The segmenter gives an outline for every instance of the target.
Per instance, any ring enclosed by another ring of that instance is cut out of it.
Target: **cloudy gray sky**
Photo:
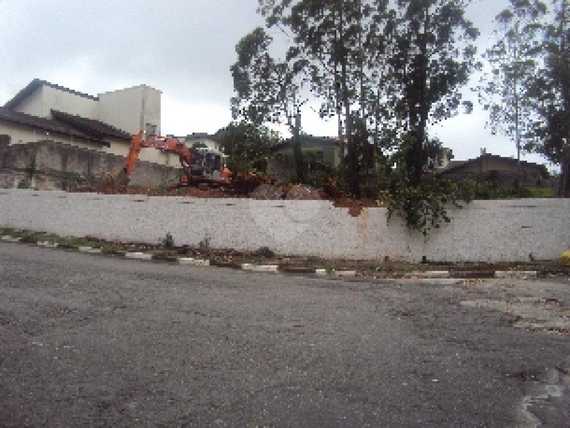
[[[230,121],[229,100],[232,95],[232,83],[229,67],[235,60],[234,46],[241,37],[263,21],[255,13],[257,0],[0,0],[0,104],[4,103],[35,77],[93,94],[143,83],[163,90],[163,133],[182,135],[195,131],[214,132]],[[457,160],[477,156],[481,147],[486,147],[489,152],[509,156],[515,153],[513,144],[503,137],[492,137],[484,126],[486,116],[479,108],[470,116],[461,115],[444,123],[433,131],[455,152]],[[506,4],[506,0],[474,0],[468,14],[481,31],[480,45],[483,50],[489,42],[493,18]],[[305,131],[316,135],[335,134],[335,122],[324,123],[314,115],[305,118]],[[528,160],[538,160],[537,156],[528,156]]]

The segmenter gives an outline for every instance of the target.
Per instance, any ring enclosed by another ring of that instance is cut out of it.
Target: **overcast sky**
[[[232,82],[229,67],[235,60],[234,46],[240,38],[262,22],[256,11],[257,0],[0,0],[0,105],[4,103],[34,78],[39,78],[92,94],[144,83],[163,91],[162,130],[164,134],[185,135],[194,131],[213,132],[230,122],[229,100],[232,95]],[[495,154],[514,156],[515,146],[503,137],[493,137],[485,128],[486,114],[477,108],[471,116],[462,115],[448,121],[432,131],[453,149],[457,159],[476,157],[482,147]],[[489,44],[494,16],[506,5],[506,0],[474,0],[468,14],[481,31],[479,43],[481,51]],[[315,115],[304,118],[305,131],[317,135],[335,135],[336,122],[324,123]],[[527,160],[539,160],[538,156],[528,156]]]

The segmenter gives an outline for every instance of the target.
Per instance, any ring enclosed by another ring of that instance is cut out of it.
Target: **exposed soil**
[[[360,216],[364,208],[382,206],[381,201],[370,199],[354,199],[335,188],[318,189],[307,185],[277,184],[262,181],[257,178],[233,182],[232,184],[224,184],[217,182],[205,180],[193,186],[185,187],[175,186],[161,187],[126,186],[121,184],[119,180],[111,181],[111,179],[105,181],[97,187],[84,187],[78,190],[82,192],[96,192],[106,194],[116,194],[187,197],[200,198],[248,198],[264,200],[327,200],[333,202],[335,207],[348,208],[349,215],[356,217]]]

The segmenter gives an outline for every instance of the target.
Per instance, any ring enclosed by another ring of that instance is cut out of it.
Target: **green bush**
[[[443,179],[434,177],[415,186],[399,180],[393,181],[389,192],[384,193],[384,199],[387,204],[389,221],[395,213],[402,217],[410,229],[419,231],[427,238],[433,229],[439,229],[443,223],[449,223],[451,219],[448,212],[449,207],[461,208],[474,198],[474,190],[469,183],[458,183]]]

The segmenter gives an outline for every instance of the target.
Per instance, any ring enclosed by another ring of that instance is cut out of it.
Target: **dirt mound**
[[[288,200],[321,200],[326,199],[323,194],[320,190],[309,186],[303,185],[294,185],[288,190],[286,198]]]
[[[282,186],[273,185],[269,184],[262,184],[255,188],[255,189],[249,196],[250,198],[260,200],[277,200],[284,199],[285,193]]]

